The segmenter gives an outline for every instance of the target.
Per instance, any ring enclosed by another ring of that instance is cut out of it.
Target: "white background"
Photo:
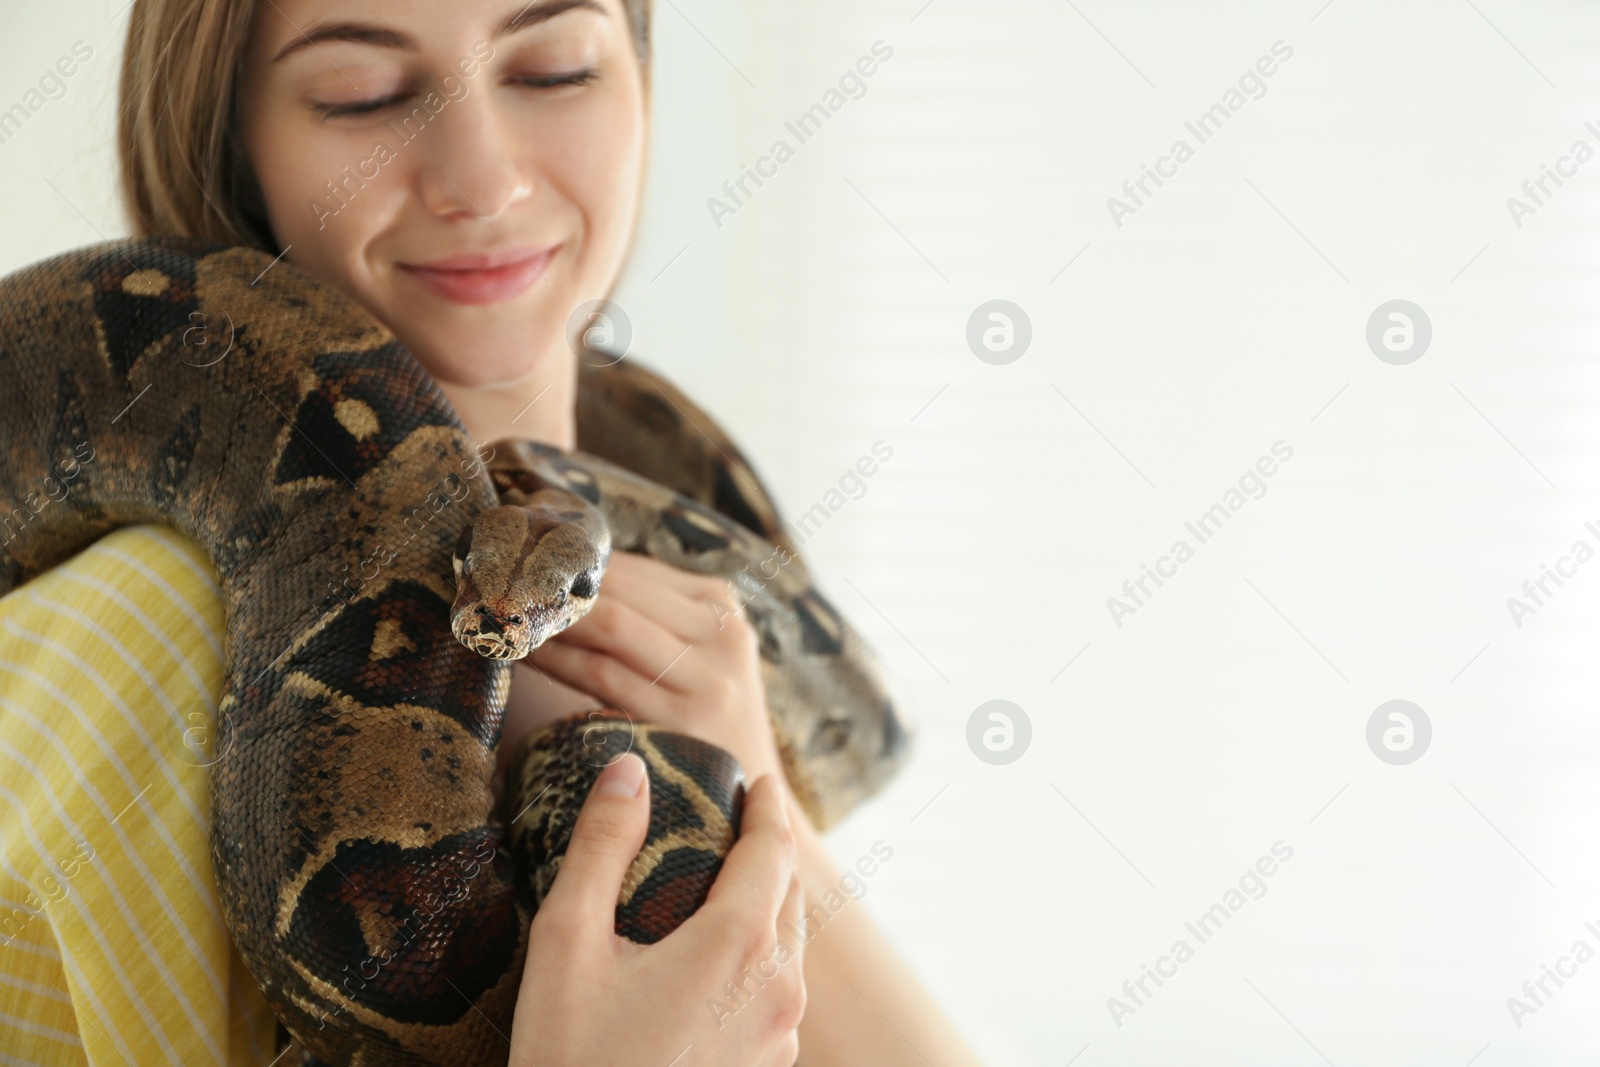
[[[1600,151],[1600,13],[1592,3],[1439,0],[1246,3],[839,0],[801,4],[660,0],[653,182],[635,260],[616,296],[635,326],[634,354],[671,374],[733,431],[791,516],[810,508],[880,438],[895,455],[805,546],[826,590],[881,651],[918,724],[915,763],[832,837],[845,862],[881,838],[895,850],[863,900],[986,1060],[998,1064],[1300,1064],[1577,1065],[1600,1057],[1600,958],[1516,1026],[1505,1002],[1600,924],[1600,710],[1596,706],[1600,561],[1586,565],[1518,628],[1505,603],[1600,520],[1596,158],[1518,227],[1505,202],[1581,138]],[[0,269],[124,231],[112,197],[114,84],[125,20],[119,0],[9,3],[0,12],[0,108],[81,38],[96,56],[0,155]],[[894,57],[731,218],[714,223],[705,201],[756,159],[878,39]],[[1032,320],[1032,347],[1011,365],[981,363],[964,340],[972,310],[995,297],[1017,302]],[[1391,767],[1368,750],[1365,725],[1378,704],[1400,697],[1426,710],[1434,739],[1418,762]],[[966,744],[967,718],[989,699],[1014,700],[1032,721],[1032,746],[1010,766],[981,763]],[[1426,310],[1434,337],[1422,359],[1400,367],[1377,360],[1364,338],[1374,308],[1400,297]],[[1204,546],[1183,530],[1280,439],[1294,457]],[[1280,39],[1294,54],[1208,144],[1184,130]],[[1184,930],[1280,839],[1294,854],[1206,945]],[[1196,156],[1118,228],[1105,201],[1182,136]],[[1182,536],[1197,554],[1119,628],[1105,602]],[[1196,954],[1119,1026],[1106,1003],[1181,937]]]

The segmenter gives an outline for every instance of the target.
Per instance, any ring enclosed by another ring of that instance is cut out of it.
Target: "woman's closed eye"
[[[311,102],[310,107],[319,118],[325,120],[365,115],[405,103],[418,95],[414,92],[404,92],[367,100],[338,103]],[[510,84],[538,90],[586,85],[598,79],[600,73],[596,67],[588,66],[574,71],[548,75],[521,75],[510,78]]]

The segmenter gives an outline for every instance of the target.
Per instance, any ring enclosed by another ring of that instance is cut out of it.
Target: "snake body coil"
[[[697,906],[736,827],[740,773],[727,752],[605,711],[534,734],[523,744],[497,813],[490,786],[511,667],[505,658],[575,619],[570,606],[599,594],[609,551],[642,551],[680,567],[741,579],[786,774],[813,818],[825,827],[883,784],[905,759],[908,735],[865,647],[811,583],[756,479],[729,442],[692,419],[688,400],[638,365],[580,368],[578,452],[506,440],[478,450],[436,385],[390,333],[339,291],[258,252],[161,237],[96,245],[49,259],[0,280],[0,400],[6,408],[0,488],[0,595],[126,524],[169,524],[202,545],[218,572],[228,633],[211,784],[212,854],[223,913],[245,964],[310,1062],[376,1064],[504,1064],[531,916],[552,878],[588,784],[606,760],[631,747],[647,760],[652,788],[651,831],[617,904],[617,931],[638,941],[658,940]],[[507,545],[516,517],[527,545]]]

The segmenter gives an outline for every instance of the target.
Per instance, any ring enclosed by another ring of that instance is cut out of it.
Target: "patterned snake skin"
[[[212,747],[212,855],[223,912],[241,956],[308,1064],[504,1064],[532,913],[552,880],[586,789],[606,761],[629,748],[645,758],[652,781],[651,832],[617,903],[617,932],[642,943],[660,939],[699,905],[736,830],[742,775],[727,752],[605,709],[530,735],[517,754],[498,812],[490,788],[510,672],[510,656],[574,620],[598,592],[609,551],[639,551],[690,570],[736,578],[760,642],[764,680],[785,770],[808,813],[825,827],[883,785],[905,759],[909,737],[865,646],[814,588],[759,482],[733,446],[683,395],[649,371],[587,354],[580,370],[577,452],[506,440],[478,449],[431,378],[382,326],[340,292],[258,252],[163,238],[99,244],[46,260],[0,280],[0,397],[6,416],[0,484],[0,596],[124,524],[169,524],[202,545],[218,572],[227,623],[226,678]]]

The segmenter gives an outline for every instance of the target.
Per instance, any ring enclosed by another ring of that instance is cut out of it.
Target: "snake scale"
[[[382,324],[340,291],[262,253],[173,237],[98,243],[44,260],[0,280],[0,400],[6,410],[0,476],[0,594],[7,593],[118,527],[145,521],[173,526],[203,547],[218,573],[226,620],[225,683],[214,730],[225,751],[211,767],[212,857],[223,914],[242,959],[308,1064],[503,1064],[531,917],[555,873],[576,809],[603,763],[630,748],[646,759],[652,786],[651,830],[617,903],[617,932],[643,943],[659,939],[699,904],[736,829],[742,774],[722,749],[634,722],[624,709],[599,710],[530,735],[518,753],[498,811],[490,786],[511,670],[509,658],[576,619],[599,592],[609,551],[640,551],[689,570],[735,578],[760,642],[763,677],[786,775],[812,818],[825,827],[883,785],[905,760],[910,735],[867,647],[814,587],[759,481],[729,441],[670,383],[637,364],[585,357],[580,366],[576,452],[511,439],[477,446],[431,378]]]

